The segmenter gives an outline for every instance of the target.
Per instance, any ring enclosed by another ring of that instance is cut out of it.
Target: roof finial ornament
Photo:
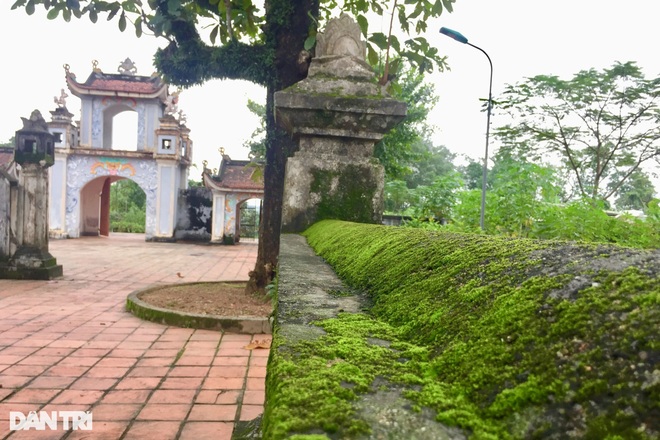
[[[218,150],[223,157],[225,154],[225,149],[224,147],[220,147]]]
[[[177,114],[178,114],[178,120],[179,124],[184,125],[185,125],[187,121],[187,117],[183,111],[181,110],[179,110]]]
[[[119,64],[118,71],[120,74],[127,75],[135,75],[137,72],[137,68],[132,60],[131,59],[127,57],[124,61]]]
[[[94,73],[95,72],[101,72],[101,69],[97,67],[99,63],[98,60],[92,60],[92,65]]]
[[[68,64],[64,64],[63,67],[65,71],[66,74],[69,74],[70,72],[70,65]]]
[[[173,93],[168,95],[165,102],[166,105],[165,112],[168,115],[175,115],[178,111],[178,105],[177,107],[179,96],[181,90],[179,89]]]
[[[57,104],[58,108],[66,108],[66,99],[68,96],[63,88],[62,90],[61,88],[61,93],[59,97],[55,96],[54,99],[55,104]]]

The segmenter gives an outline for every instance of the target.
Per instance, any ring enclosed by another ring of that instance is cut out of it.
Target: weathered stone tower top
[[[366,44],[362,41],[360,27],[346,14],[340,18],[330,20],[324,32],[317,37],[316,57],[311,62],[307,78],[282,91],[275,93],[275,108],[277,121],[298,140],[299,150],[287,162],[283,201],[282,232],[300,232],[319,219],[330,218],[372,223],[378,223],[382,220],[384,175],[383,167],[372,158],[375,144],[406,115],[406,104],[391,98],[377,79],[371,67],[365,60]]]
[[[365,60],[366,46],[362,40],[359,26],[347,14],[338,19],[330,20],[324,32],[319,34],[316,52],[317,56],[311,61],[307,78],[286,89],[275,94],[276,115],[279,123],[295,135],[309,133],[363,139],[379,140],[395,125],[405,117],[406,111],[405,103],[392,99],[387,93],[384,86],[379,84],[372,68]]]

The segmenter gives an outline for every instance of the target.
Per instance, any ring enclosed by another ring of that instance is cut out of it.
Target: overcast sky
[[[581,69],[609,67],[617,61],[636,61],[648,77],[660,76],[660,0],[629,0],[625,2],[610,0],[457,0],[452,14],[446,14],[430,23],[426,37],[447,56],[451,71],[431,75],[428,79],[435,87],[441,101],[431,115],[431,122],[438,127],[433,141],[474,158],[483,157],[486,122],[479,98],[487,98],[489,67],[485,56],[477,50],[438,34],[438,28],[444,26],[460,31],[474,44],[488,52],[494,64],[493,96],[502,91],[505,83],[513,83],[538,74],[552,74],[567,78]],[[36,107],[48,118],[55,106],[53,99],[65,86],[63,64],[69,64],[80,81],[85,80],[92,70],[92,60],[98,60],[100,69],[108,73],[116,73],[120,62],[128,56],[137,64],[139,74],[149,75],[154,71],[152,60],[156,47],[165,45],[165,40],[147,36],[137,39],[130,28],[124,34],[118,31],[116,21],[108,23],[101,17],[97,24],[91,24],[87,18],[66,23],[62,20],[48,21],[40,7],[32,17],[22,10],[10,11],[11,1],[3,0],[0,9],[0,53],[2,61],[2,103],[0,107],[0,141],[7,141],[21,125],[20,116],[28,116]],[[219,162],[218,148],[223,146],[233,158],[245,158],[248,151],[241,146],[256,127],[258,121],[245,109],[248,98],[265,102],[264,89],[245,82],[213,81],[184,91],[179,106],[188,116],[188,122],[195,145],[194,161],[199,164],[205,159],[214,165]],[[80,104],[77,98],[69,97],[67,104],[70,111],[79,114]],[[372,31],[387,30],[387,19],[380,23],[370,23]]]

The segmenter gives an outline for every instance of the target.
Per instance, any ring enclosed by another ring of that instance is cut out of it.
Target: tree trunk
[[[279,251],[282,205],[286,160],[295,150],[298,144],[285,132],[276,125],[274,111],[274,93],[288,87],[305,78],[307,73],[306,65],[300,65],[300,55],[304,48],[304,41],[308,37],[311,24],[310,16],[318,17],[318,0],[309,1],[303,0],[270,0],[267,4],[268,9],[266,21],[268,24],[266,44],[274,46],[275,60],[272,69],[272,80],[267,88],[266,123],[266,164],[264,172],[264,201],[259,236],[258,254],[255,269],[251,272],[246,292],[264,292],[266,287],[274,279]]]

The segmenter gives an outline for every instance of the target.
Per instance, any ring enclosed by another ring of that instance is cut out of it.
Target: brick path
[[[124,311],[126,296],[134,290],[159,283],[247,279],[256,257],[257,245],[250,243],[233,246],[209,246],[188,244],[146,243],[142,235],[114,234],[109,239],[97,237],[51,241],[50,251],[64,267],[64,278],[52,281],[0,281],[0,438],[14,440],[26,438],[51,439],[171,439],[218,440],[229,439],[237,420],[251,420],[262,412],[268,350],[244,350],[249,340],[271,336],[224,334],[212,331],[175,328],[143,321]],[[9,431],[9,411],[92,410],[94,431]]]

